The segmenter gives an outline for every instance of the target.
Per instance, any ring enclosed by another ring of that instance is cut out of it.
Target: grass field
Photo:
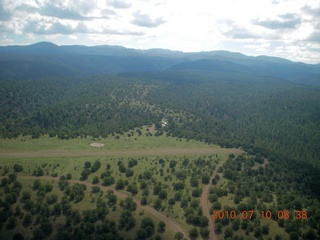
[[[146,136],[146,127],[144,127],[140,136],[134,131],[129,132],[123,135],[118,135],[114,136],[110,135],[106,138],[95,139],[91,137],[70,139],[68,140],[61,140],[56,137],[51,138],[45,135],[37,139],[33,139],[29,136],[21,136],[15,139],[0,139],[0,152],[23,152],[46,151],[89,151],[132,150],[136,150],[136,151],[145,149],[166,148],[180,148],[184,149],[193,148],[212,148],[214,145],[211,145],[193,140],[179,139],[171,137],[166,137],[165,135],[154,137],[156,136]],[[89,145],[94,142],[97,142],[105,144],[102,148],[94,148]],[[216,148],[220,148],[218,146],[214,146]],[[129,138],[127,134],[131,135]]]

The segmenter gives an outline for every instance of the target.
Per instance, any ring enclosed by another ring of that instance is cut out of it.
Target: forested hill
[[[272,77],[287,80],[301,84],[316,85],[320,86],[320,65],[311,65],[293,62],[285,59],[263,56],[255,57],[251,57],[238,53],[223,51],[201,52],[187,53],[162,49],[138,50],[115,46],[106,46],[108,45],[90,47],[84,46],[58,46],[48,42],[42,42],[27,46],[14,46],[0,47],[0,79],[32,79],[41,77],[56,76],[80,77],[114,73],[142,72],[177,71],[193,70],[197,71],[218,72],[236,72],[240,74],[245,74]]]
[[[236,53],[222,52],[186,53],[157,49],[146,51],[107,46],[94,47],[72,46],[57,46],[47,42],[23,47],[0,47],[0,134],[2,138],[10,138],[22,135],[30,135],[35,138],[45,134],[63,139],[88,136],[101,137],[121,134],[140,126],[155,123],[159,126],[162,119],[168,119],[168,126],[158,130],[157,135],[163,134],[180,138],[194,139],[227,147],[241,147],[248,151],[260,154],[279,164],[279,168],[295,171],[294,179],[303,190],[316,195],[320,198],[320,161],[320,82],[319,65],[309,65],[301,63],[294,63],[284,59],[265,57],[250,57]]]

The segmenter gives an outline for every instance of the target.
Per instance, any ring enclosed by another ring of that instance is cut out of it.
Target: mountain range
[[[119,46],[110,46],[106,45],[89,47],[77,45],[71,46],[58,46],[49,42],[42,42],[25,46],[8,46],[0,47],[0,80],[9,79],[30,79],[51,76],[83,77],[87,76],[105,74],[156,72],[178,72],[185,71],[199,72],[219,76],[232,73],[233,79],[238,75],[251,77],[255,76],[285,80],[301,84],[320,86],[320,64],[312,65],[299,62],[293,62],[286,59],[264,56],[254,57],[232,52],[224,51],[197,52],[189,53],[160,49],[140,50],[127,48]]]

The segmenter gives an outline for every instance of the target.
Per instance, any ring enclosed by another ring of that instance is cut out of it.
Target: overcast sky
[[[43,41],[49,41],[59,45],[117,45],[138,49],[163,48],[188,52],[199,51],[224,50],[239,52],[249,55],[266,55],[282,57],[295,61],[300,61],[310,63],[320,63],[320,0],[182,0],[40,0],[0,0],[0,45],[23,45]]]

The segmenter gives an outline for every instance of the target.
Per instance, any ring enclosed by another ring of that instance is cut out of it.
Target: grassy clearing
[[[50,151],[54,150],[59,151],[91,151],[104,150],[102,151],[111,150],[128,150],[132,149],[136,150],[143,149],[166,148],[212,148],[213,146],[208,144],[192,140],[180,139],[164,136],[166,135],[158,136],[145,136],[148,132],[145,126],[142,130],[142,135],[139,136],[137,132],[133,131],[126,133],[123,135],[114,135],[116,136],[109,135],[108,138],[101,138],[95,139],[91,137],[70,139],[68,140],[61,140],[56,137],[50,138],[49,136],[45,135],[37,139],[33,139],[29,136],[21,136],[15,139],[0,139],[0,152],[22,152],[45,151]],[[89,145],[93,142],[97,142],[105,144],[105,146],[100,148],[94,148]]]

